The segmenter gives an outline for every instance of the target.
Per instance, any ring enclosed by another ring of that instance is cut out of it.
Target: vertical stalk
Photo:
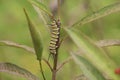
[[[43,70],[42,65],[40,60],[39,59],[40,70],[41,68],[41,73],[43,77],[44,80],[46,80]]]
[[[60,34],[58,35],[59,37],[57,43],[58,48],[57,46],[56,50],[56,54],[54,54],[53,69],[52,74],[52,80],[56,80],[57,69],[58,57],[58,51],[60,44],[59,45]],[[57,0],[58,10],[58,17],[57,26],[59,29],[61,24],[60,21],[60,0]],[[59,31],[60,33],[60,30]]]
[[[58,50],[57,52],[54,56],[53,68],[52,75],[52,80],[56,80],[57,67],[58,57]]]
[[[57,3],[58,7],[57,11],[58,15],[58,18],[60,18],[60,8],[61,0],[58,0]]]

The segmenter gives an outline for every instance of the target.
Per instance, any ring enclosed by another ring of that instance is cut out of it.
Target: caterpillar
[[[59,18],[58,20],[54,20],[51,24],[51,38],[49,48],[51,54],[56,54],[57,52],[57,50],[59,46],[60,32],[60,26],[61,24]]]

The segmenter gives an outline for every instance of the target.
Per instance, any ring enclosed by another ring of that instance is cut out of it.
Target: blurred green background
[[[0,0],[0,40],[8,40],[27,45],[33,47],[32,43],[28,28],[27,22],[22,8],[26,8],[28,12],[30,17],[34,23],[39,29],[40,30],[44,45],[44,57],[47,58],[48,56],[48,49],[50,38],[49,28],[44,24],[43,23],[43,22],[38,16],[31,4],[26,0]],[[85,16],[94,12],[106,6],[114,3],[120,0],[63,0],[63,2],[61,6],[61,13],[62,27],[68,27]],[[120,13],[118,12],[113,14],[112,14],[100,19],[80,27],[76,27],[76,28],[81,30],[82,31],[92,39],[96,41],[103,39],[120,39]],[[3,46],[0,46],[0,62],[10,62],[20,66],[30,71],[38,76],[42,79],[41,76],[39,68],[38,61],[36,60],[36,56],[25,51],[21,49]],[[72,62],[69,62],[71,63],[65,65],[60,71],[57,76],[58,80],[71,80],[75,78],[73,77],[79,75],[79,71],[80,71],[77,66],[73,66],[76,65]],[[69,50],[71,49],[76,50],[76,48],[71,42],[68,37],[63,43],[60,48],[59,63],[65,60],[69,55]],[[113,60],[120,66],[120,47],[116,46],[113,47],[110,47],[106,48],[108,53]],[[0,80],[26,80],[17,76],[17,77],[13,75],[0,72]],[[43,63],[45,73],[48,80],[51,78],[51,73],[46,64]],[[49,7],[51,4],[54,5],[54,0],[46,0],[46,5]]]

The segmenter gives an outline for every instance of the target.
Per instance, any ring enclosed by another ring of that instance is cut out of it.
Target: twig
[[[42,75],[44,80],[46,80],[43,70],[42,65],[40,60],[39,63]]]
[[[53,70],[50,64],[47,60],[43,58],[42,60],[47,64],[51,71],[53,71]]]
[[[63,60],[63,63],[62,63],[58,66],[57,71],[58,71],[67,63],[71,60],[72,60],[72,57],[67,58],[64,62]]]

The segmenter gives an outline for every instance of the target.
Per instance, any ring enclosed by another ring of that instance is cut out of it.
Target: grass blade
[[[0,46],[8,46],[12,47],[19,48],[23,49],[29,52],[34,54],[35,53],[34,49],[25,45],[19,44],[11,41],[5,40],[0,40]]]
[[[90,80],[106,80],[103,76],[99,71],[99,70],[95,68],[92,64],[83,57],[78,55],[72,54],[72,56],[75,61],[80,67],[84,75]]]
[[[28,16],[27,11],[26,13],[25,8],[24,10],[25,14],[28,22],[29,28],[31,35],[34,46],[35,52],[37,56],[37,59],[40,60],[41,60],[43,49],[42,40],[41,42],[40,34],[38,30],[36,28],[32,23]]]
[[[84,54],[88,59],[90,61],[102,72],[103,72],[108,75],[111,79],[116,80],[120,80],[120,77],[114,73],[114,69],[117,67],[113,62],[112,60],[108,58],[108,57],[102,49],[102,48],[99,47],[94,44],[92,40],[91,40],[81,32],[79,30],[79,32],[74,30],[73,32],[73,30],[65,29],[68,34],[77,46],[82,50],[83,50]]]
[[[18,65],[16,65],[9,63],[0,63],[0,72],[5,72],[9,73],[23,77],[29,80],[39,80],[39,78],[34,75],[30,72],[25,69],[22,68],[17,66]]]
[[[94,12],[94,13],[83,18],[72,25],[72,27],[77,26],[75,27],[80,26],[93,21],[108,15],[116,12],[120,11],[120,2],[117,3],[115,3],[105,7],[101,9],[96,12]]]

